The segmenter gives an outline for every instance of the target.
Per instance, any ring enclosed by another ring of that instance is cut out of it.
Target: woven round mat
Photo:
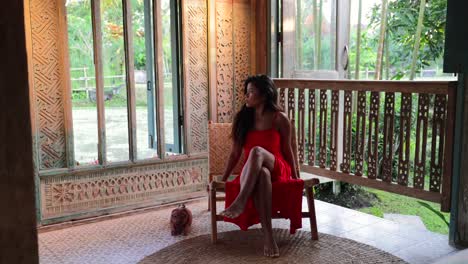
[[[203,235],[181,241],[152,254],[143,259],[139,264],[160,263],[168,264],[179,263],[232,263],[236,264],[245,263],[312,263],[317,264],[328,263],[332,264],[343,263],[407,263],[397,257],[376,248],[351,240],[320,233],[318,242],[311,240],[310,232],[298,231],[293,235],[289,235],[289,230],[279,229],[274,229],[274,235],[280,250],[280,257],[274,259],[263,256],[263,237],[259,228],[247,231],[232,231],[218,234],[218,243],[214,246],[210,240],[210,235]]]

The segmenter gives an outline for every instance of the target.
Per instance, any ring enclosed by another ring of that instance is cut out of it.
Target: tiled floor
[[[207,202],[206,198],[186,204],[193,212],[193,229],[188,237],[171,237],[168,223],[171,210],[176,206],[97,222],[70,227],[56,231],[40,232],[39,239],[40,262],[49,264],[58,263],[136,263],[144,257],[178,241],[210,232],[209,215],[206,209]],[[456,249],[448,245],[447,236],[433,233],[425,230],[406,227],[394,222],[324,202],[316,201],[317,220],[319,232],[330,234],[351,239],[374,246],[391,253],[411,263],[430,263],[441,257],[454,253]],[[218,222],[218,232],[228,231],[238,229],[231,223]],[[289,228],[289,222],[285,220],[274,220],[272,225],[276,228]],[[310,230],[310,226],[307,220],[303,219],[303,230]],[[217,208],[223,207],[221,202]]]

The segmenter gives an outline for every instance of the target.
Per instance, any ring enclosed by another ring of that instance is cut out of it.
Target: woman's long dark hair
[[[282,111],[281,107],[277,104],[278,100],[278,94],[277,89],[272,79],[266,75],[256,75],[254,76],[249,76],[244,82],[244,94],[248,93],[247,92],[247,87],[249,83],[253,84],[257,89],[260,95],[265,97],[265,106],[264,111],[269,111],[273,112]],[[254,108],[249,108],[244,104],[240,110],[235,116],[232,128],[232,138],[236,144],[244,145],[247,134],[254,126],[255,122],[255,112]]]

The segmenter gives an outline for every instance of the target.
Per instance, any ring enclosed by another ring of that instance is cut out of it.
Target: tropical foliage
[[[93,37],[91,11],[91,0],[69,0],[66,5],[68,33],[69,55],[71,68],[87,68],[87,77],[94,76],[93,43]],[[124,51],[123,34],[123,14],[122,1],[118,0],[103,0],[101,3],[102,43],[104,76],[121,76],[125,74],[124,63],[125,55]],[[151,40],[152,28],[145,27],[145,10],[149,14],[148,10],[153,8],[145,6],[144,0],[132,0],[132,26],[134,58],[134,65],[136,70],[146,70],[146,64],[147,48],[145,45],[145,37]],[[171,54],[171,45],[170,10],[169,1],[162,1],[162,7],[161,16],[163,25],[162,30],[163,64],[166,72],[170,72],[172,59]],[[83,71],[71,71],[71,77],[76,78],[83,77]],[[73,89],[83,85],[83,82],[72,82]],[[95,86],[94,81],[90,80],[89,86]],[[120,83],[107,83],[117,85]]]
[[[332,7],[336,5],[336,0],[298,0],[297,7],[297,30],[296,34],[297,40],[297,56],[298,60],[297,65],[298,69],[303,70],[314,70],[323,69],[330,70],[334,68],[335,44],[335,34],[332,29],[336,27],[336,10]]]
[[[383,72],[389,72],[389,77],[384,74],[384,78],[393,79],[398,79],[409,78],[412,63],[413,49],[417,41],[416,37],[421,0],[401,1],[392,0],[388,1],[384,48],[386,53],[382,57],[384,68]],[[433,66],[440,64],[444,45],[446,13],[447,0],[431,0],[424,4],[421,33],[415,68],[418,71],[422,68]],[[360,59],[360,66],[361,70],[366,68],[374,71],[376,67],[378,47],[382,14],[382,4],[376,4],[367,15],[369,19],[369,24],[363,29],[360,37],[361,45],[360,53],[356,53],[357,47],[356,48],[357,39],[356,32],[357,28],[352,28],[350,56],[351,62],[355,62],[357,55]],[[351,63],[351,73],[356,69],[355,64]]]

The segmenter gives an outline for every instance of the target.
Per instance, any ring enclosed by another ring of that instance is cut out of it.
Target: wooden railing
[[[290,118],[296,120],[299,155],[302,171],[338,180],[440,203],[443,211],[449,211],[452,168],[450,164],[452,160],[456,82],[419,82],[320,80],[274,79],[275,83],[278,88],[280,105],[284,108]]]

